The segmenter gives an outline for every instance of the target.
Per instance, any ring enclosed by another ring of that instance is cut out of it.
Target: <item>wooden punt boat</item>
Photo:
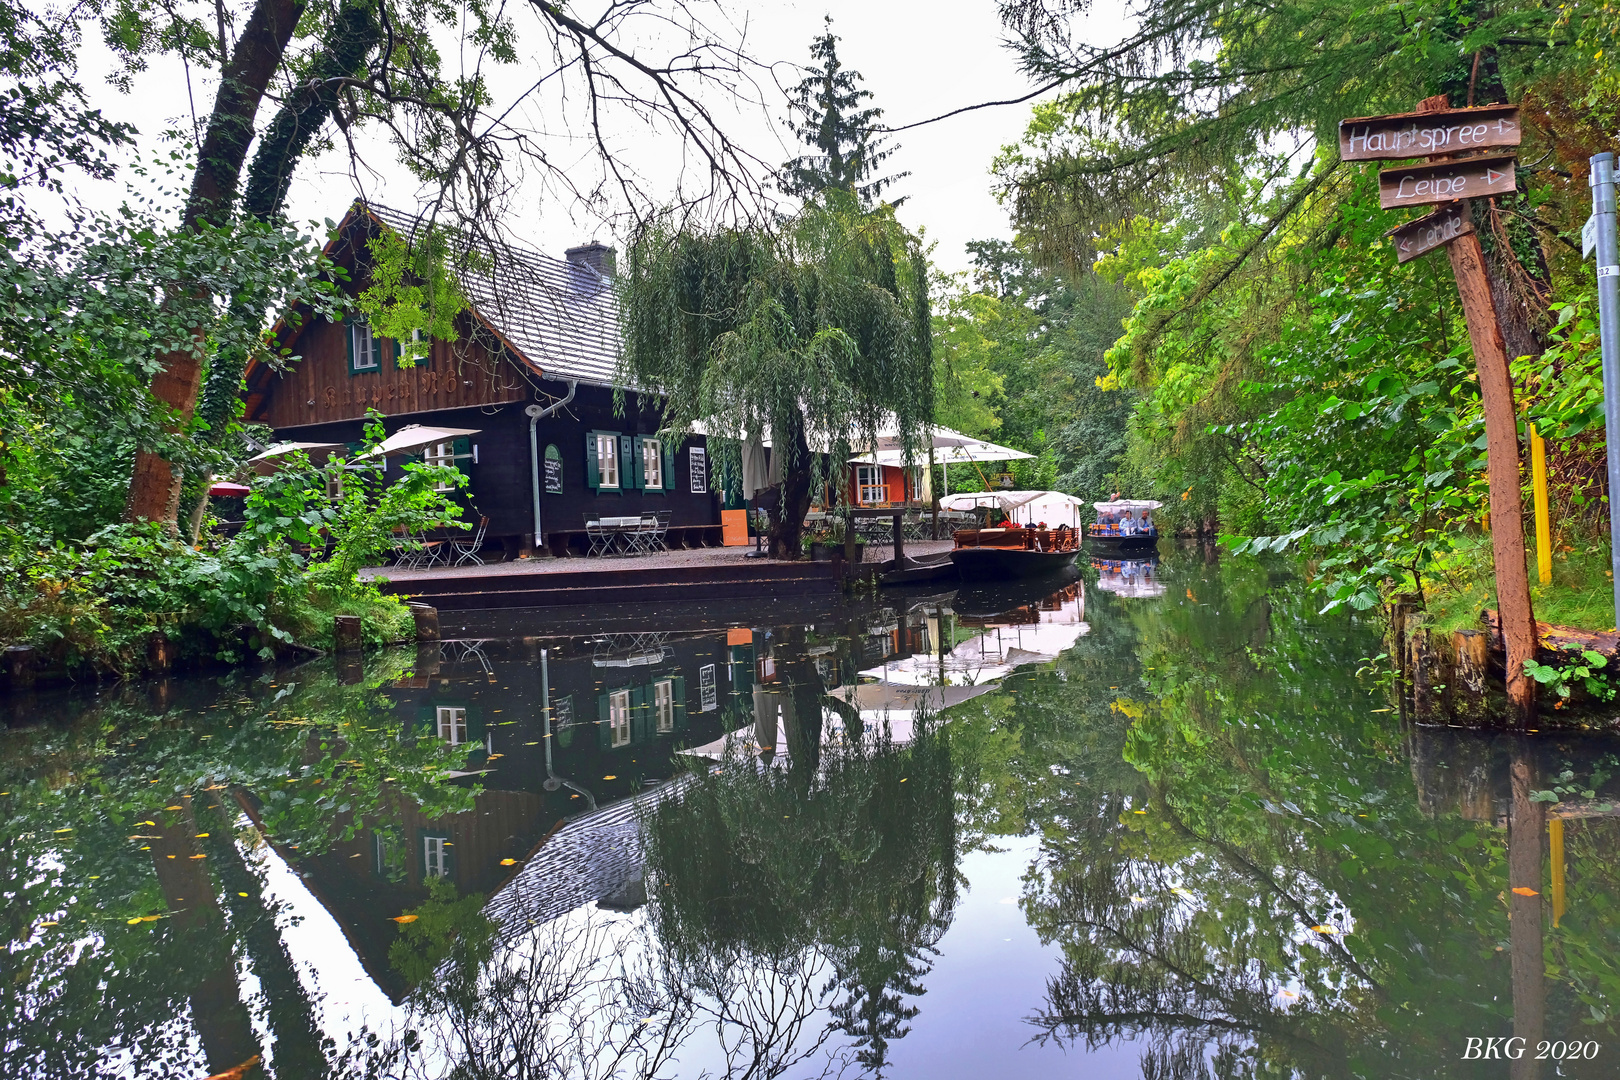
[[[1061,526],[1054,530],[1026,527],[958,530],[950,557],[964,582],[1022,579],[1053,574],[1073,565],[1079,546],[1079,531]]]
[[[1097,513],[1097,521],[1086,531],[1086,539],[1092,550],[1107,552],[1147,552],[1155,549],[1159,535],[1152,519],[1152,511],[1159,509],[1163,503],[1151,500],[1121,500],[1093,503]]]

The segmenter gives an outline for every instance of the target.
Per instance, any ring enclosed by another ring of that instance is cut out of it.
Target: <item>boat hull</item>
[[[1141,534],[1125,536],[1088,534],[1085,539],[1093,550],[1112,552],[1139,552],[1155,550],[1159,535],[1155,532],[1150,534]]]
[[[949,555],[963,581],[1012,580],[1037,577],[1055,573],[1073,564],[1077,551],[1050,552],[1002,547],[987,546],[955,548]]]

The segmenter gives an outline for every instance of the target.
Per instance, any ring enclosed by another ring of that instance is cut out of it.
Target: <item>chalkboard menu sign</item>
[[[698,447],[690,447],[689,455],[690,491],[695,494],[708,493],[706,461],[706,449]]]
[[[546,447],[544,465],[544,489],[547,494],[561,494],[563,490],[563,465],[559,449],[553,444]]]

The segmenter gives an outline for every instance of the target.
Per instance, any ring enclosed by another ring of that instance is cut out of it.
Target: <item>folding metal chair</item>
[[[450,542],[451,550],[446,561],[453,556],[455,566],[460,566],[465,564],[482,565],[483,561],[479,554],[487,531],[489,520],[487,515],[480,518],[475,532],[468,538],[452,538]]]
[[[673,512],[669,510],[663,510],[653,513],[653,526],[647,538],[648,552],[666,552],[670,550],[667,544],[667,537]]]
[[[625,554],[631,556],[649,554],[651,541],[656,528],[656,518],[649,513],[636,518],[624,519],[623,534],[625,545]]]
[[[602,520],[586,520],[585,527],[589,543],[587,557],[598,556],[604,556],[611,554],[614,541],[613,531],[606,526]]]

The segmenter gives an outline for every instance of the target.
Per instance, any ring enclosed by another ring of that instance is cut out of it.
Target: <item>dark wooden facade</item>
[[[278,440],[359,444],[368,410],[383,413],[388,434],[410,424],[478,430],[455,465],[469,477],[462,497],[470,524],[487,515],[489,551],[513,555],[534,546],[533,473],[526,406],[552,404],[566,396],[570,369],[566,356],[541,368],[517,352],[500,329],[474,309],[459,318],[457,342],[432,341],[429,356],[413,367],[399,364],[399,343],[382,341],[380,362],[370,370],[354,370],[349,321],[284,319],[276,340],[290,357],[281,371],[256,361],[248,368],[244,419],[270,426]],[[719,542],[719,495],[712,490],[704,437],[692,436],[664,457],[669,469],[662,490],[637,490],[628,461],[620,491],[600,491],[590,485],[586,442],[593,433],[612,432],[628,438],[656,435],[662,417],[656,401],[630,391],[624,395],[622,416],[615,406],[613,388],[600,382],[580,381],[572,402],[537,424],[536,438],[542,462],[541,526],[553,551],[580,553],[586,519],[668,510],[671,526]],[[358,209],[349,215],[327,253],[350,273],[352,293],[368,285],[364,238],[382,226]],[[551,446],[561,466],[562,491],[547,490],[544,461]],[[397,476],[405,459],[393,458],[387,466]],[[693,484],[694,460],[700,472]]]

